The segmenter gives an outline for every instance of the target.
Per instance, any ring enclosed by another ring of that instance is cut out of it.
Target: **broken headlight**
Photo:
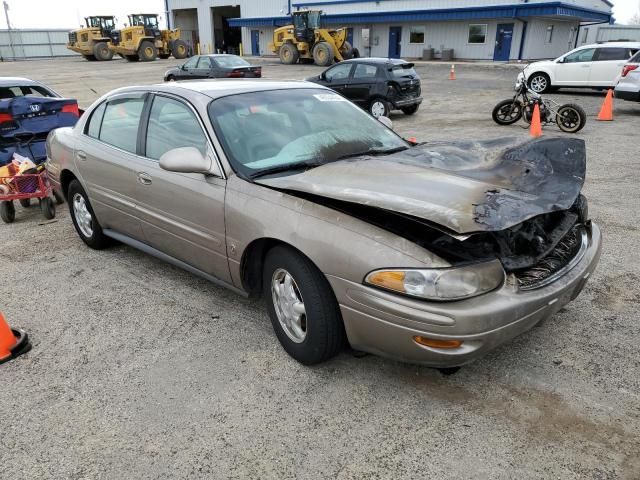
[[[476,296],[491,291],[502,285],[505,276],[501,261],[495,261],[450,268],[428,269],[393,269],[377,270],[370,273],[365,277],[365,283],[371,285],[413,297],[434,300],[457,300]]]

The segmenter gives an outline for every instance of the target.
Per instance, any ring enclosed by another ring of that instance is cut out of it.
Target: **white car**
[[[564,87],[579,88],[613,88],[622,68],[634,54],[640,50],[640,42],[610,42],[606,43],[585,45],[575,49],[553,60],[535,62],[527,65],[518,77],[518,81],[526,81],[529,88],[537,93],[543,93],[553,89]]]
[[[618,99],[633,101],[640,101],[640,51],[626,63],[623,68],[615,88],[615,97]]]

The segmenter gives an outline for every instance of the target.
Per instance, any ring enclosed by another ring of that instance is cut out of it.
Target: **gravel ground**
[[[451,377],[431,369],[368,356],[358,358],[348,351],[322,365],[309,369],[290,359],[278,344],[262,306],[122,245],[99,253],[85,247],[75,233],[65,206],[60,206],[55,221],[45,222],[38,209],[18,210],[15,224],[0,224],[0,307],[12,324],[28,330],[35,346],[30,353],[0,367],[0,401],[4,414],[0,424],[0,479],[60,478],[346,478],[640,479],[640,376],[638,310],[640,291],[640,214],[637,133],[640,128],[640,106],[617,101],[615,122],[602,123],[594,121],[603,93],[571,91],[551,96],[562,103],[579,102],[590,116],[586,128],[577,135],[587,141],[588,177],[585,188],[593,219],[602,227],[605,242],[601,263],[582,295],[551,319]],[[449,65],[429,64],[418,66],[425,85],[425,102],[416,116],[392,115],[397,131],[423,139],[528,137],[524,124],[499,128],[489,117],[495,102],[511,94],[516,67],[459,64],[456,81],[447,81]],[[121,85],[157,82],[174,60],[130,64],[120,60],[106,63],[69,59],[0,64],[0,75],[23,75],[43,81],[86,107],[99,95]],[[302,78],[321,71],[313,66],[280,67],[267,61],[263,73],[270,78]],[[548,127],[545,135],[559,135],[557,128]]]

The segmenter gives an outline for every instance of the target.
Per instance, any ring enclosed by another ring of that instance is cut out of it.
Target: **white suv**
[[[615,88],[615,97],[619,99],[633,101],[640,101],[640,52],[639,52],[627,62],[623,68]]]
[[[543,93],[555,88],[566,87],[613,88],[622,68],[631,57],[640,50],[640,42],[609,42],[599,44],[585,45],[571,51],[553,60],[536,62],[527,65],[518,77],[518,81],[526,81],[530,89],[538,93]]]

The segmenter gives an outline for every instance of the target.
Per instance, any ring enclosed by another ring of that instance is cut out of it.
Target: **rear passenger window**
[[[173,99],[156,95],[150,113],[146,139],[146,156],[157,160],[167,151],[177,148],[191,146],[197,148],[205,156],[207,145],[206,137],[194,113],[188,106],[181,102]]]
[[[629,60],[629,49],[625,48],[599,48],[597,54],[596,61],[606,61],[625,60]]]
[[[85,133],[89,136],[98,139],[99,137],[100,129],[104,113],[106,106],[106,102],[104,102],[95,109],[91,115],[86,128]]]
[[[144,98],[129,98],[125,99],[119,99],[108,102],[104,113],[99,135],[99,139],[106,143],[131,153],[136,153],[137,136],[138,128],[142,110],[144,105]]]
[[[358,64],[355,69],[353,77],[355,79],[374,79],[377,75],[377,67],[372,65],[362,64]]]

